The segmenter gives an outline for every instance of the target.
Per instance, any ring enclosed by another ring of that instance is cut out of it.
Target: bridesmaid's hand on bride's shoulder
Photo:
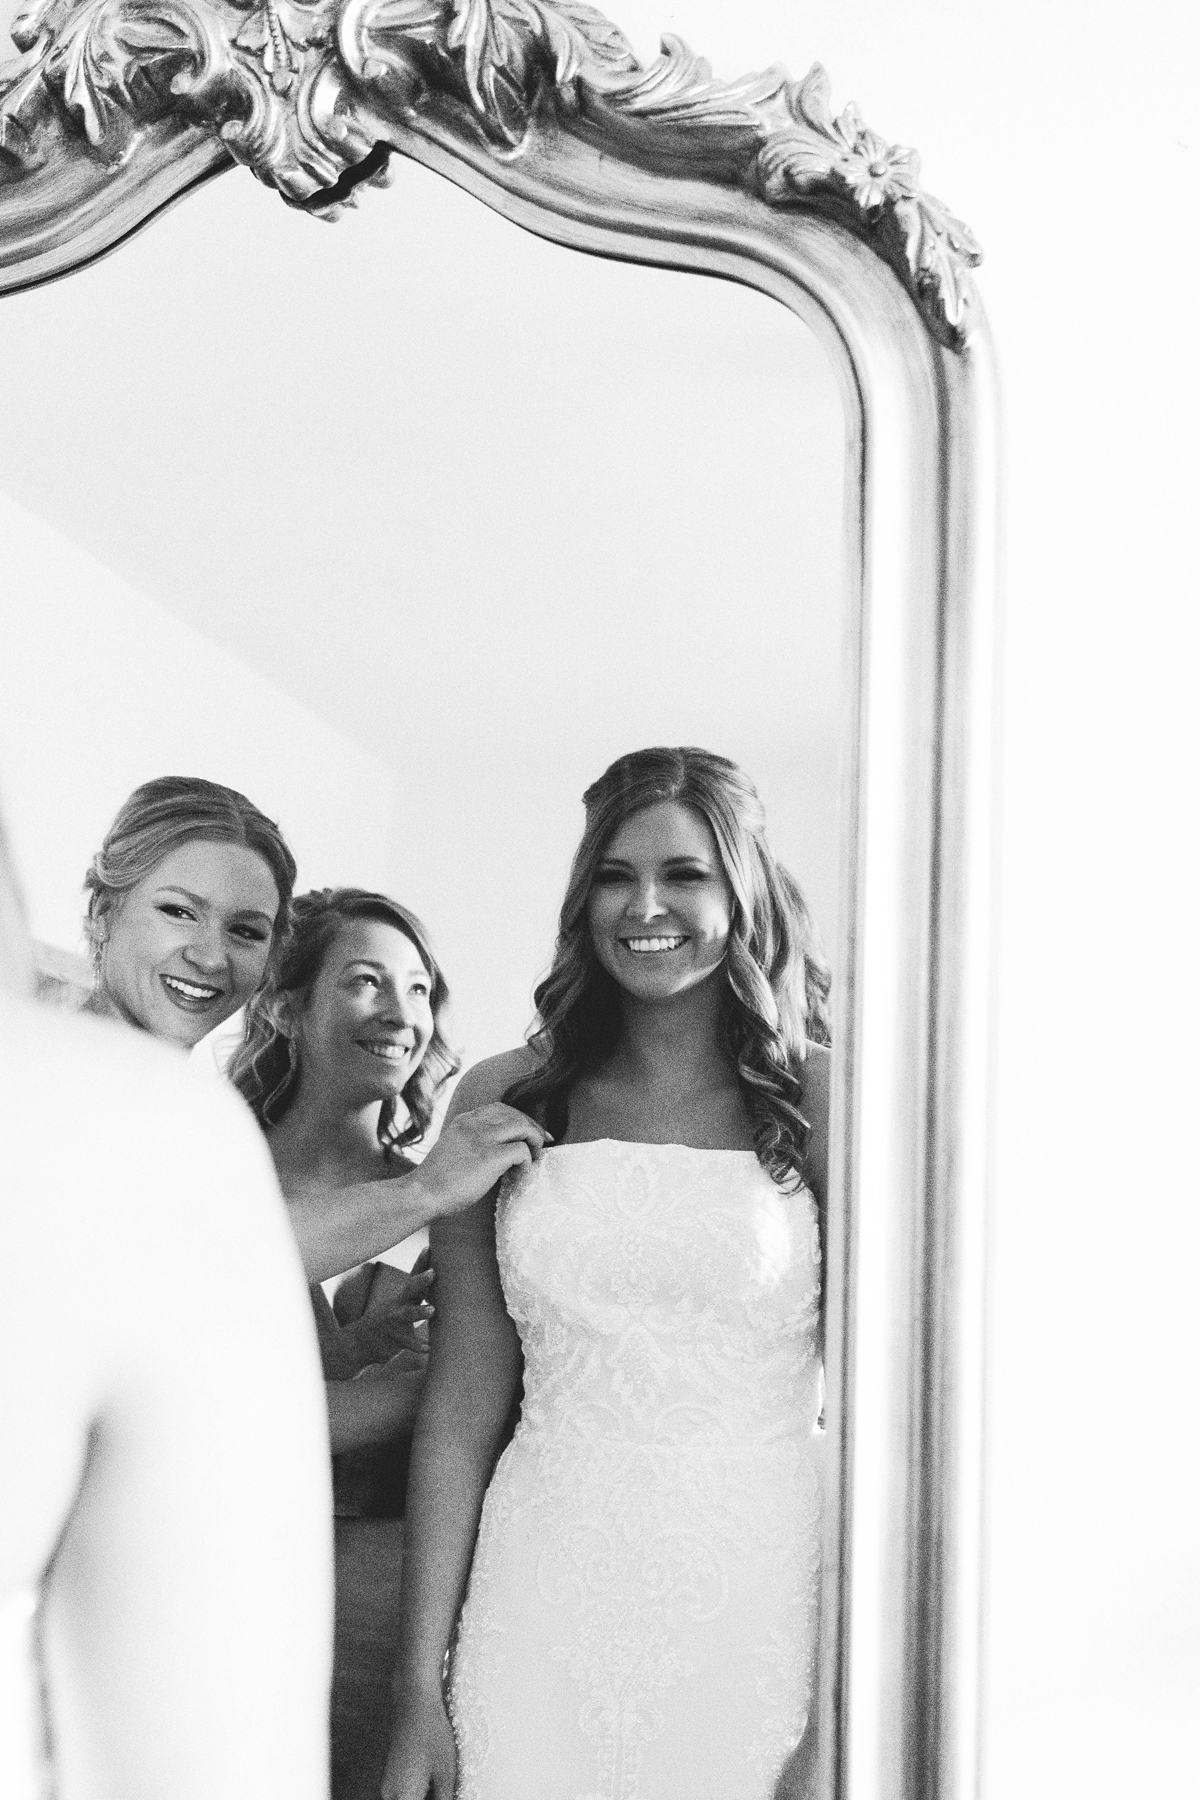
[[[418,1696],[402,1689],[397,1696],[396,1723],[382,1786],[382,1800],[453,1800],[456,1778],[456,1749],[452,1731],[441,1694]]]
[[[436,1145],[409,1179],[419,1182],[429,1198],[432,1218],[463,1210],[485,1197],[504,1175],[535,1160],[548,1140],[548,1133],[524,1114],[498,1101],[450,1113]]]

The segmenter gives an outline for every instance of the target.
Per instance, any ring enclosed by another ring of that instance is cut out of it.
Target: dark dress
[[[392,1685],[398,1637],[404,1499],[412,1433],[405,1431],[385,1443],[343,1453],[333,1458],[335,1533],[335,1631],[331,1701],[331,1800],[378,1800],[392,1731]],[[353,1333],[343,1328],[319,1285],[310,1289],[326,1380],[347,1380],[368,1363],[355,1361],[352,1349]],[[365,1305],[375,1265],[369,1265],[361,1301]]]

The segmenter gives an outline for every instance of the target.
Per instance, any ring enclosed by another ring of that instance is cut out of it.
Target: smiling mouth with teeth
[[[215,986],[186,981],[180,978],[164,974],[159,978],[173,1000],[180,1000],[196,1005],[207,1004],[222,997],[223,990]]]
[[[411,1043],[399,1043],[387,1041],[357,1040],[359,1047],[377,1058],[391,1062],[401,1062],[411,1055],[415,1045]]]
[[[676,950],[687,940],[683,934],[672,936],[627,938],[621,940],[627,949],[638,955],[652,954]]]

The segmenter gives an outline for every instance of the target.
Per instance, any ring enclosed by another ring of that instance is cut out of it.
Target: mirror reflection
[[[334,1454],[338,1611],[332,1711],[334,1796],[517,1795],[810,1791],[819,1517],[820,1275],[828,1073],[828,952],[836,938],[844,417],[835,375],[814,335],[776,304],[728,284],[581,257],[524,234],[420,168],[405,165],[334,233],[287,212],[238,175],[211,185],[100,265],[8,302],[0,379],[21,429],[0,445],[0,508],[20,605],[3,620],[3,797],[47,994],[142,1028],[236,1085],[266,1134],[311,1284]]]

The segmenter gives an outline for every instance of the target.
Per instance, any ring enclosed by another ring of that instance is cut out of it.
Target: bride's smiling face
[[[660,801],[633,814],[615,832],[599,862],[588,898],[588,920],[593,947],[600,963],[627,993],[645,1000],[668,999],[708,979],[725,960],[732,923],[733,897],[711,828],[700,814],[678,801]]]

